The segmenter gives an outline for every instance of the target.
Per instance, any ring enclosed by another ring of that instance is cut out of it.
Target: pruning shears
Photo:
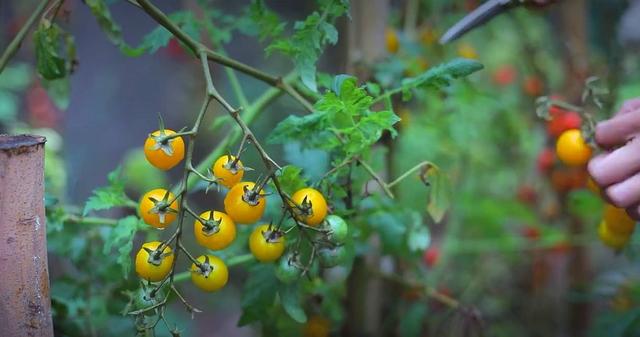
[[[511,9],[522,6],[532,7],[541,7],[557,1],[558,0],[488,0],[464,17],[453,26],[440,38],[439,43],[444,44],[450,42],[460,37],[464,34],[473,29],[486,23],[496,16]]]

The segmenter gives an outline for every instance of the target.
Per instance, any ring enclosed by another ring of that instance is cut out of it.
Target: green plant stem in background
[[[34,11],[13,39],[5,50],[0,58],[0,74],[2,73],[9,61],[17,51],[20,47],[23,41],[26,37],[28,32],[33,25],[36,21],[38,17],[42,15],[50,1],[51,0],[43,0]],[[61,0],[57,0],[55,5],[59,4]]]
[[[241,117],[247,124],[251,124],[255,119],[266,107],[283,93],[281,89],[274,87],[267,90],[246,109],[241,115]],[[222,140],[218,144],[197,166],[196,171],[203,172],[210,168],[216,158],[220,157],[230,145],[240,140],[242,134],[241,130],[234,129]],[[291,73],[284,77],[283,82],[291,82],[297,75],[295,73]],[[187,189],[191,189],[198,181],[195,177],[187,182]]]
[[[63,220],[64,223],[82,224],[93,225],[108,225],[113,226],[117,225],[118,221],[117,219],[97,217],[83,217],[75,215],[67,215]]]

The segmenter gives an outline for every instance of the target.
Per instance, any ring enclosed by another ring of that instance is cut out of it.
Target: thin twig
[[[387,196],[393,199],[394,197],[393,193],[392,192],[386,182],[377,174],[373,168],[364,161],[358,158],[357,157],[357,162],[363,167],[380,186],[383,190]]]
[[[26,38],[27,34],[36,21],[42,14],[45,10],[50,1],[51,0],[43,0],[37,7],[13,39],[5,50],[0,58],[0,74],[1,74],[11,58],[13,57],[20,47],[25,38]],[[61,0],[58,0],[57,3],[61,3]]]

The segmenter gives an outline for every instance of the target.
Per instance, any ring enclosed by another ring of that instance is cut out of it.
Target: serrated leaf
[[[449,180],[445,173],[435,166],[431,165],[426,170],[422,176],[423,181],[429,184],[429,192],[427,210],[429,214],[435,222],[440,222],[443,218],[450,206],[451,192],[451,185]]]
[[[468,76],[484,68],[484,66],[480,63],[476,61],[467,59],[458,58],[435,67],[431,68],[425,72],[415,77],[407,78],[403,80],[400,89],[403,94],[403,99],[407,101],[411,96],[410,90],[415,88],[424,87],[431,87],[438,88],[448,86],[452,80]]]
[[[109,235],[106,237],[103,248],[103,254],[107,255],[111,255],[113,247],[118,247],[118,253],[116,261],[121,267],[125,278],[127,278],[131,265],[131,259],[130,254],[133,247],[133,237],[138,230],[147,226],[137,216],[127,216],[127,217],[120,219],[116,225],[110,228]]]
[[[314,12],[307,17],[304,21],[297,21],[294,25],[294,32],[292,36],[288,38],[281,38],[274,41],[266,48],[267,54],[277,51],[292,58],[294,61],[295,68],[298,73],[303,84],[313,91],[317,91],[316,72],[316,63],[326,44],[335,44],[338,40],[338,33],[332,23],[334,20],[348,11],[348,6],[341,2],[335,1],[329,1],[322,3],[324,12],[322,16],[319,12]]]
[[[277,14],[269,9],[265,4],[263,0],[254,0],[248,8],[247,16],[250,18],[252,25],[248,27],[241,27],[244,32],[253,35],[258,35],[260,41],[263,41],[268,38],[272,38],[280,36],[286,27],[286,23],[281,21]]]
[[[267,318],[266,312],[273,306],[279,283],[275,275],[273,265],[265,264],[259,264],[252,266],[249,270],[248,277],[245,283],[241,304],[243,311],[237,326],[243,326],[259,320]]]
[[[301,175],[302,169],[298,167],[290,165],[288,165],[278,171],[278,179],[280,184],[282,188],[286,193],[291,194],[300,189],[305,187],[307,179]]]
[[[64,57],[59,54],[62,51],[63,33],[62,29],[56,24],[40,24],[37,29],[33,34],[36,58],[36,67],[39,73],[44,79],[51,80],[62,78],[66,76],[68,72],[67,62]]]
[[[140,45],[134,49],[132,48],[122,50],[126,55],[134,57],[138,56],[146,52],[152,54],[161,48],[166,47],[170,41],[174,37],[167,29],[159,25],[146,35]],[[199,35],[198,22],[191,11],[178,11],[169,15],[169,19],[180,28],[188,35],[194,39],[199,40]]]
[[[108,174],[108,179],[109,185],[104,187],[98,188],[93,191],[93,195],[89,198],[85,205],[83,212],[85,216],[92,210],[103,210],[118,207],[127,206],[131,201],[125,193],[125,186],[124,182],[121,178],[120,169],[118,166],[115,170]]]
[[[307,321],[307,317],[305,313],[300,304],[300,298],[297,284],[298,283],[286,286],[281,286],[279,290],[279,294],[281,303],[286,313],[294,320],[299,323],[304,323]]]

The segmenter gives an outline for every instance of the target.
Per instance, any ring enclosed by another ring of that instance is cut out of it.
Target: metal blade
[[[481,25],[487,22],[495,16],[501,13],[513,5],[520,3],[519,1],[509,0],[488,0],[463,18],[453,26],[440,38],[439,43],[444,44],[453,41],[472,29]]]

